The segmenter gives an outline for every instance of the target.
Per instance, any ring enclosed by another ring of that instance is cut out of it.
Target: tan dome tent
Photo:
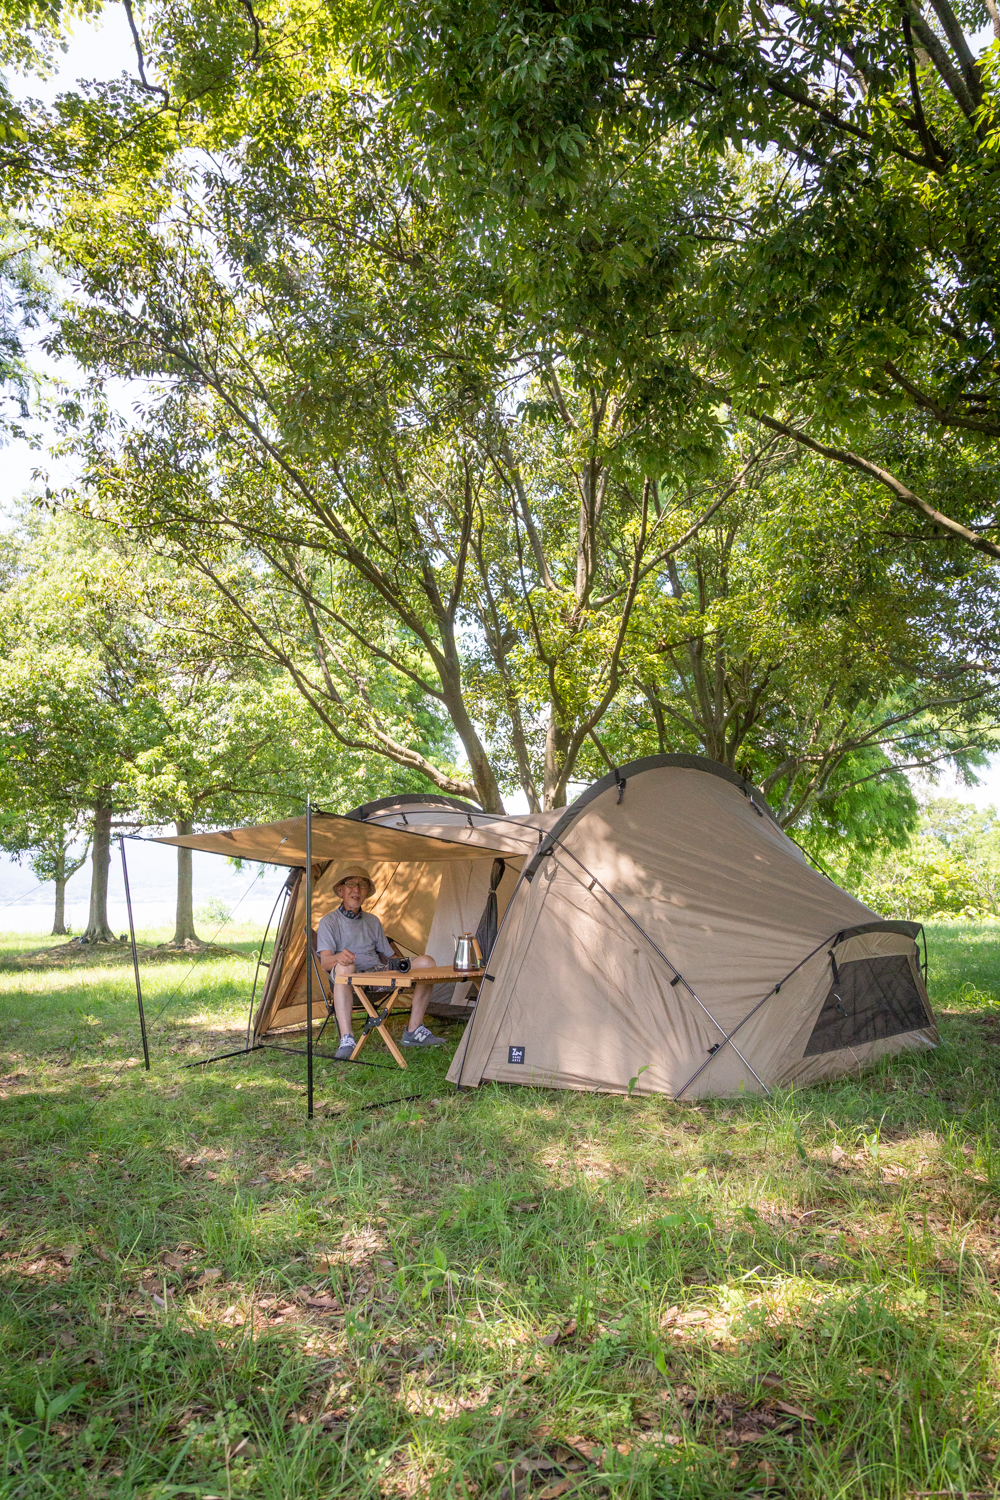
[[[812,1082],[856,1070],[882,1055],[935,1046],[937,1037],[918,956],[919,924],[883,920],[815,870],[778,826],[761,793],[717,762],[690,756],[657,756],[634,762],[596,783],[566,810],[521,816],[488,815],[454,798],[410,795],[364,805],[345,817],[320,814],[276,823],[161,841],[291,867],[286,903],[260,1003],[252,1016],[252,1044],[306,1021],[306,886],[311,884],[312,931],[337,900],[330,887],[339,867],[360,862],[372,872],[377,894],[366,904],[405,953],[425,952],[448,966],[456,933],[473,930],[500,924],[478,1001],[448,1076],[465,1088],[488,1080],[582,1089],[647,1092],[689,1097]],[[435,996],[437,1015],[468,1016],[466,984],[450,984]],[[312,882],[304,880],[308,836],[312,836]],[[315,974],[312,1000],[316,1015],[323,978]]]
[[[859,1069],[881,1055],[933,1047],[938,1040],[918,956],[916,923],[883,920],[811,867],[776,822],[762,794],[719,763],[690,756],[657,756],[634,762],[596,783],[565,810],[528,862],[490,960],[488,980],[448,1076],[456,1084],[473,1087],[485,1079],[580,1089],[628,1090],[688,1097],[809,1083]]]

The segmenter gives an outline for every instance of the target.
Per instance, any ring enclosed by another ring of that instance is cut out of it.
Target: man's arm
[[[335,952],[328,949],[321,949],[318,954],[321,967],[327,972],[331,972],[337,964],[349,965],[355,963],[355,956],[353,952],[347,949]]]

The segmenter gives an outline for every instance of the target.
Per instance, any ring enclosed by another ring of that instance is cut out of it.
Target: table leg
[[[354,1061],[372,1033],[377,1032],[401,1069],[406,1070],[408,1065],[386,1027],[394,1004],[403,992],[400,988],[394,989],[387,998],[384,1008],[385,1012],[384,1018],[379,1022],[379,1012],[373,1006],[363,986],[352,982],[352,986],[370,1018],[376,1023],[370,1031],[362,1033],[356,1044],[350,1060]]]

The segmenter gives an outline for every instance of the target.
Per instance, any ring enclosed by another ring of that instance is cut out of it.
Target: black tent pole
[[[137,1001],[145,1066],[146,1071],[150,1070],[149,1054],[142,997],[140,976],[127,866],[124,844],[124,834],[119,838],[130,935],[131,949],[134,971]]]
[[[305,931],[307,1035],[307,1118],[312,1119],[314,1111],[313,1074],[313,1039],[312,1016],[313,988],[312,935],[312,894],[311,799],[307,794],[306,809],[306,894]]]

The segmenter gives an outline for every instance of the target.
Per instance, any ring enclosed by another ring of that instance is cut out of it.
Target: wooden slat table
[[[378,1033],[400,1068],[406,1070],[407,1064],[386,1026],[394,1005],[407,991],[418,984],[469,980],[482,976],[483,969],[461,971],[449,966],[430,966],[421,968],[411,968],[406,974],[391,970],[367,972],[350,976],[354,992],[369,1017],[351,1055],[351,1062],[356,1059],[372,1033]],[[369,988],[390,987],[391,993],[381,999],[381,1008],[377,1010],[366,992]]]

